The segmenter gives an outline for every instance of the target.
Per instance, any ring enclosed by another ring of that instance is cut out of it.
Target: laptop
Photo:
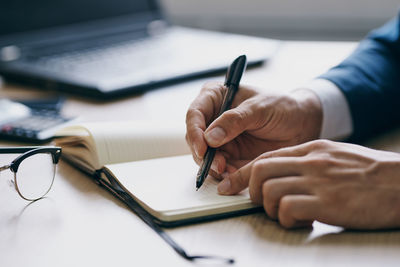
[[[166,21],[159,5],[156,0],[59,0],[55,1],[41,0],[0,1],[0,75],[9,81],[101,99],[110,99],[114,97],[140,92],[172,83],[224,72],[235,57],[246,53],[249,66],[260,64],[272,56],[277,47],[277,41],[260,38],[173,26]]]

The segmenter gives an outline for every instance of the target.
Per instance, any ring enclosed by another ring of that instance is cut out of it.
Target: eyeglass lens
[[[15,176],[16,187],[18,192],[24,199],[29,200],[36,200],[42,197],[47,194],[52,186],[54,179],[56,166],[53,162],[51,153],[39,153],[31,156],[23,160],[20,164]]]

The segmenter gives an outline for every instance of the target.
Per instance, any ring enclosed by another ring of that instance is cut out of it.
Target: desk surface
[[[122,204],[96,185],[84,175],[66,163],[60,162],[54,187],[47,198],[30,204],[20,199],[15,191],[7,185],[8,172],[0,175],[0,266],[114,266],[118,264],[134,266],[186,266],[192,264],[182,259],[149,228]],[[360,232],[345,231],[341,228],[314,222],[314,229],[285,230],[262,213],[166,230],[170,235],[191,254],[211,254],[234,257],[237,261],[236,266],[325,266],[370,266],[399,265],[400,231]],[[257,85],[261,90],[284,91],[301,85],[339,62],[354,49],[355,43],[311,42],[285,42],[272,61],[261,68],[249,70],[244,76],[243,83]],[[80,116],[83,121],[103,121],[119,119],[163,119],[184,120],[187,107],[199,91],[202,80],[172,86],[137,96],[106,103],[85,100],[70,96],[64,108],[65,114]],[[6,85],[0,88],[0,97],[28,98],[43,95],[42,91]],[[400,152],[400,133],[394,132],[372,141],[367,145]],[[10,157],[2,154],[0,162],[5,164]],[[12,145],[1,141],[0,145]]]

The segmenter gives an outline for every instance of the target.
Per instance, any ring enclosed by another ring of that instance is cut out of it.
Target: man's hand
[[[231,109],[225,112],[217,118],[224,95],[227,88],[220,83],[207,83],[202,89],[199,95],[193,102],[188,110],[186,118],[187,130],[186,139],[191,149],[195,161],[200,164],[208,145],[219,148],[211,168],[214,176],[228,172],[233,172],[258,156],[262,153],[284,147],[299,144],[319,137],[322,121],[322,109],[318,98],[313,92],[306,90],[300,90],[284,95],[263,95],[248,87],[242,85],[236,95]]]
[[[367,229],[396,228],[400,227],[400,154],[375,150],[356,145],[322,140],[317,140],[300,145],[281,149],[271,152],[265,153],[223,180],[219,185],[219,193],[224,194],[236,194],[248,186],[252,201],[263,205],[266,212],[272,219],[278,219],[283,227],[290,228],[310,225],[314,220],[330,224],[356,229]]]

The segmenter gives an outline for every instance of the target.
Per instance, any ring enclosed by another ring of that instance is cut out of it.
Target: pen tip
[[[200,190],[199,189],[199,187],[196,187],[196,191]]]

